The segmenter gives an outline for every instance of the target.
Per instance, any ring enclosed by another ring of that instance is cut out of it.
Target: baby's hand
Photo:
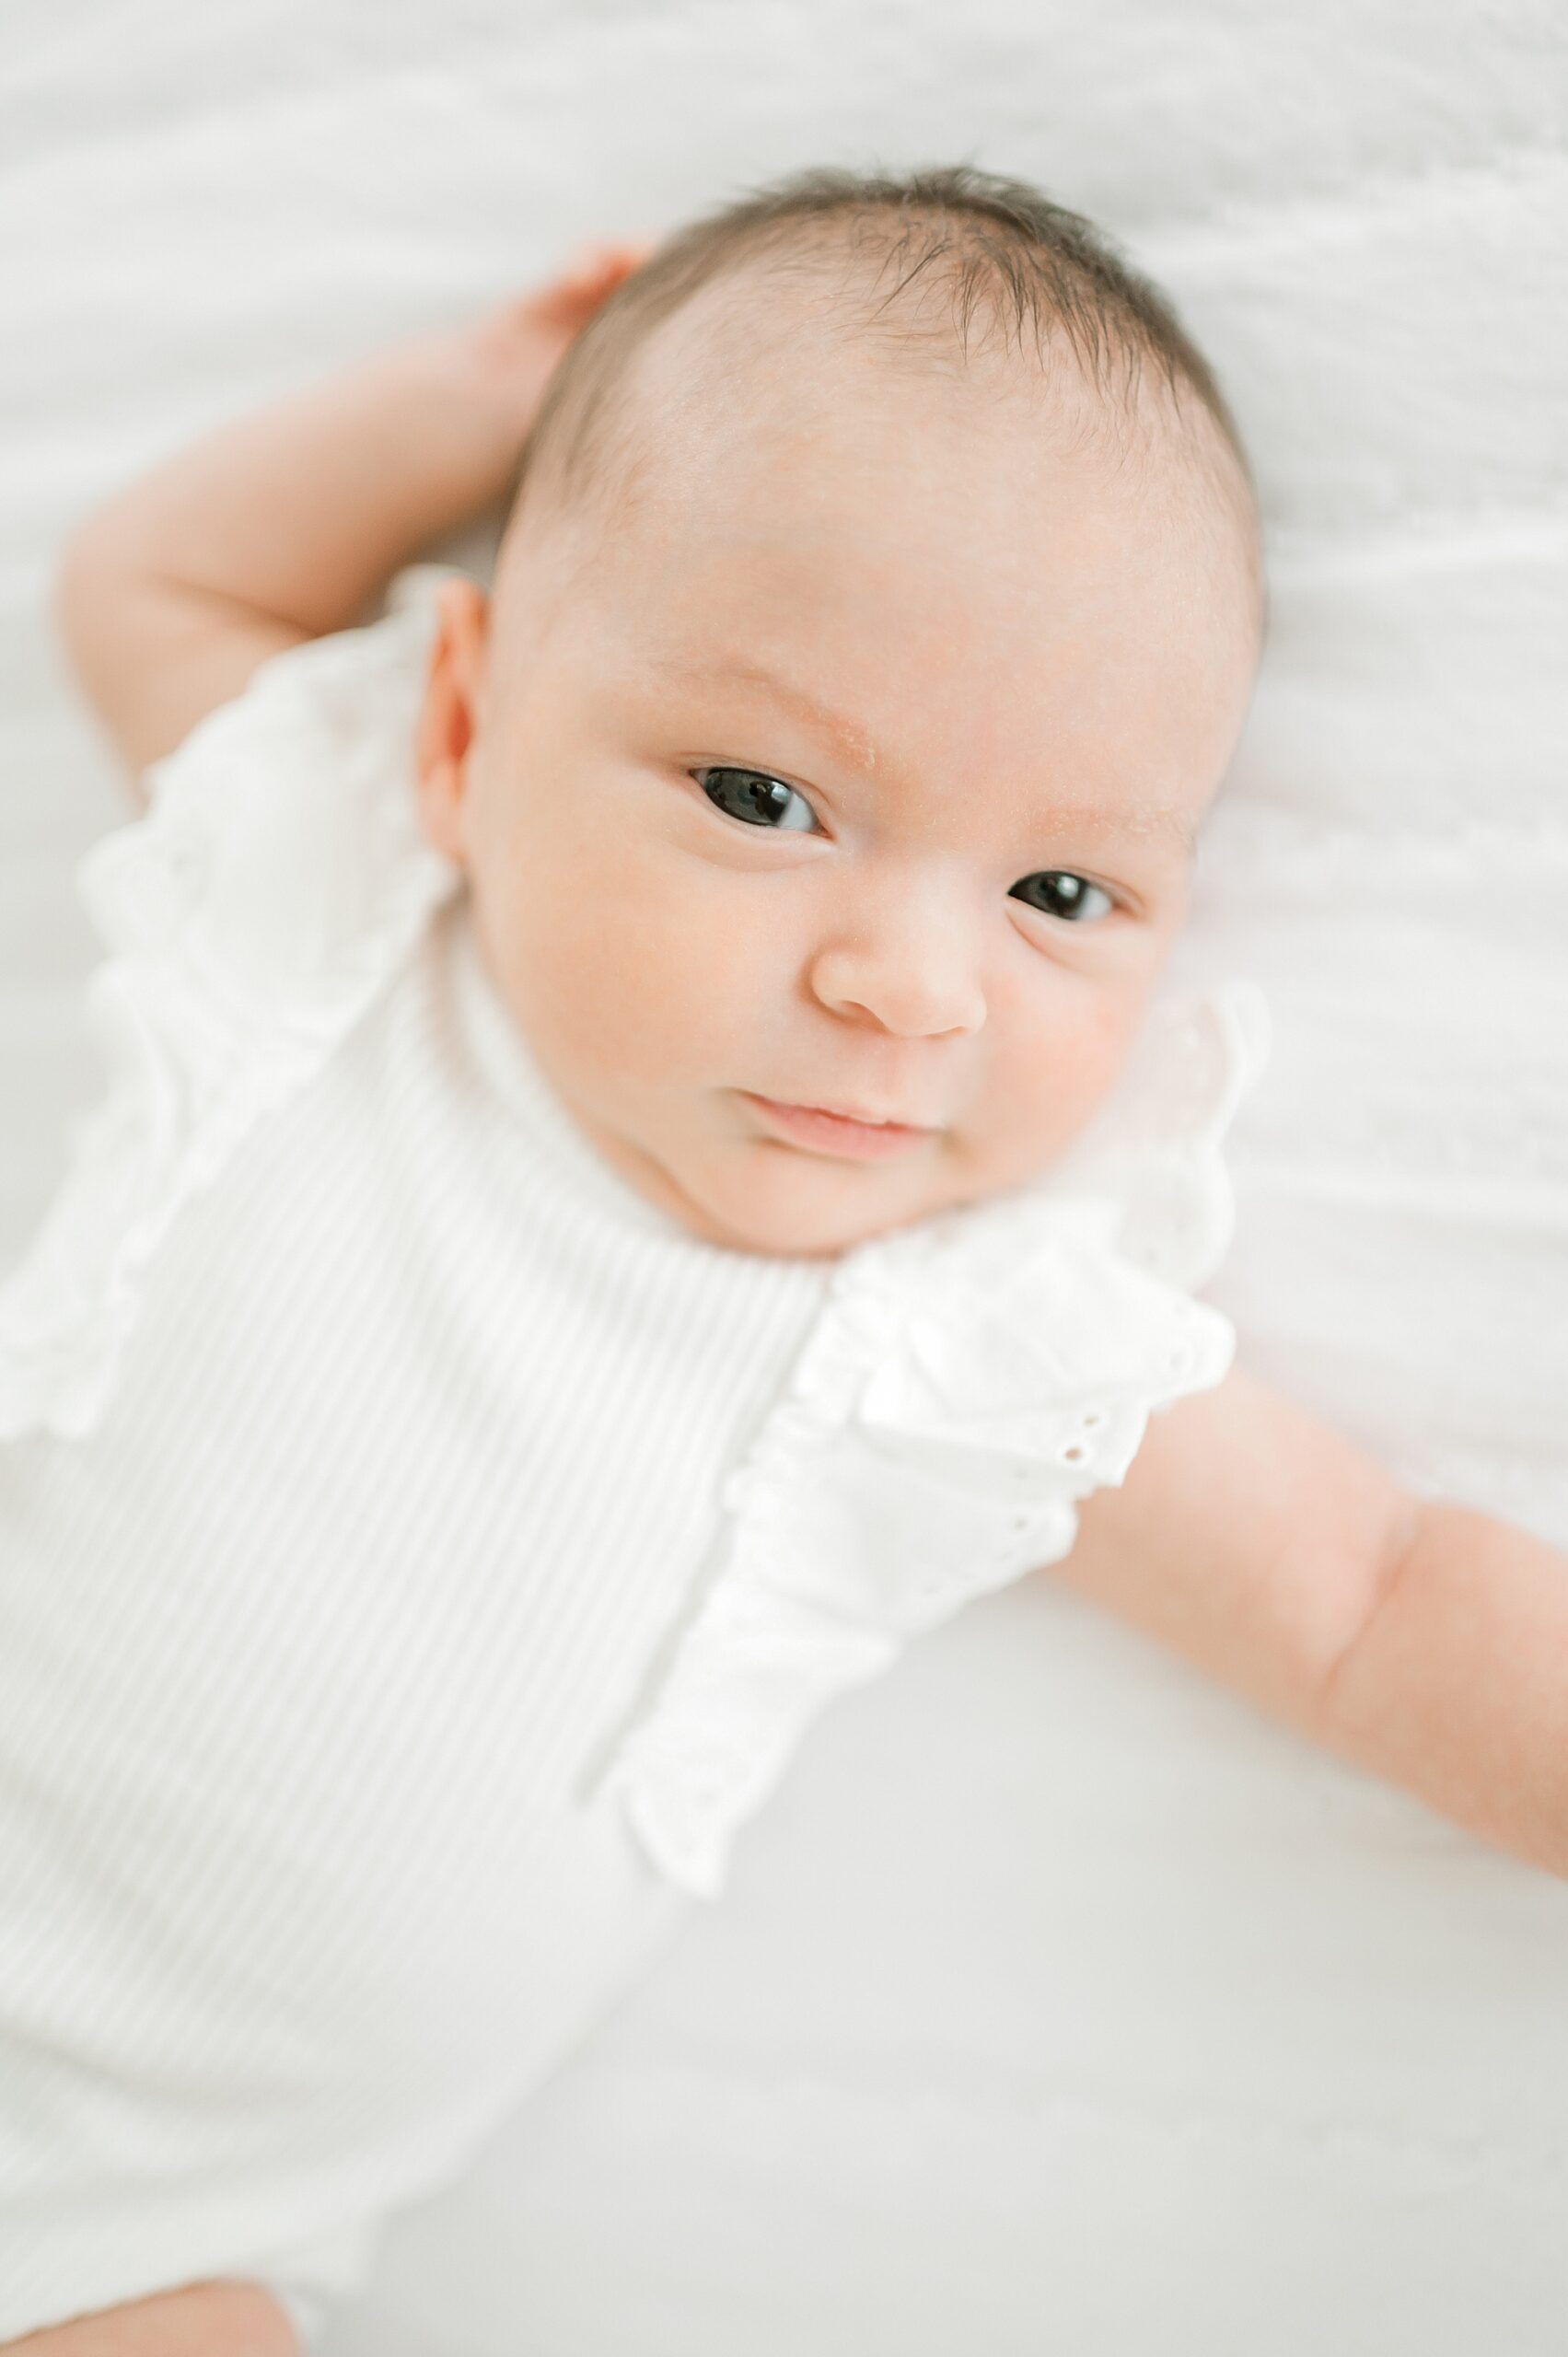
[[[463,354],[480,386],[509,413],[519,447],[528,432],[550,378],[566,349],[601,305],[655,250],[656,239],[634,239],[585,248],[560,276],[486,311],[461,336]]]
[[[298,2357],[299,2340],[279,2304],[258,2282],[228,2280],[203,2282],[80,2316],[64,2325],[41,2329],[5,2344],[5,2357]]]
[[[546,385],[564,351],[607,297],[652,252],[654,240],[630,239],[584,250],[561,275],[468,321],[377,353],[219,429],[122,490],[78,527],[64,552],[55,610],[78,678],[137,780],[216,704],[236,696],[260,663],[305,639],[349,627],[402,563],[506,495]]]

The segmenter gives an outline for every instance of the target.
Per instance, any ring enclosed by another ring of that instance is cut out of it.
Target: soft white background
[[[659,228],[746,184],[807,162],[969,160],[1025,174],[1108,224],[1172,291],[1225,379],[1257,457],[1272,549],[1275,621],[1253,723],[1205,848],[1186,970],[1254,972],[1273,1004],[1276,1057],[1236,1132],[1242,1222],[1212,1296],[1237,1319],[1246,1358],[1430,1490],[1510,1515],[1568,1547],[1568,27],[1546,0],[1101,0],[1092,10],[1012,0],[25,0],[8,12],[0,110],[4,446],[0,455],[0,1259],[19,1252],[94,1078],[75,997],[94,947],[70,882],[77,855],[129,806],[50,633],[48,588],[63,535],[99,495],[201,428],[401,334],[460,318],[597,234]],[[366,2303],[333,2328],[330,2357],[1557,2357],[1568,2303],[1568,1890],[1300,1742],[1039,1578],[973,1608],[825,1718],[739,1853],[730,1892],[449,2196],[398,2223]]]

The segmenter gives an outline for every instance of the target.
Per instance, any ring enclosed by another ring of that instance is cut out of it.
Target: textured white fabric
[[[1203,843],[1185,972],[1256,974],[1276,1021],[1275,1056],[1231,1133],[1245,1215],[1208,1295],[1235,1319],[1243,1359],[1412,1480],[1568,1541],[1568,1098],[1567,475],[1568,162],[1562,145],[1568,17],[1537,0],[1107,1],[1066,10],[1023,0],[784,0],[749,10],[722,0],[448,0],[439,18],[394,0],[59,1],[9,13],[0,126],[14,238],[1,242],[0,505],[0,1262],[18,1252],[58,1178],[61,1127],[98,1084],[77,1010],[93,943],[70,884],[77,854],[126,808],[114,761],[69,680],[49,615],[50,581],[73,523],[132,473],[249,405],[531,282],[579,240],[678,222],[756,178],[808,161],[976,157],[1103,219],[1174,292],[1237,405],[1263,486],[1273,619],[1254,718]],[[994,1593],[828,1714],[738,1858],[729,1890],[464,2184],[389,2235],[333,2357],[800,2357],[1089,2351],[1287,2357],[1561,2357],[1568,2106],[1568,1890],[1288,1735],[1042,1578]]]
[[[1222,1135],[1268,1047],[1262,994],[1247,979],[1157,1001],[1111,1100],[1043,1183],[857,1247],[831,1263],[721,1249],[645,1202],[591,1148],[549,1090],[483,967],[458,874],[418,836],[411,731],[441,568],[402,575],[383,621],[277,656],[150,775],[152,811],[92,851],[82,887],[110,954],[91,992],[112,1080],[31,1251],[0,1294],[0,2054],[11,2099],[0,2126],[0,2331],[222,2270],[266,2274],[308,2303],[354,2287],[386,2208],[436,2187],[664,1940],[686,1895],[718,1892],[735,1830],[772,1791],[804,1730],[832,1694],[886,1670],[911,1637],[1072,1545],[1075,1499],[1124,1478],[1152,1411],[1227,1372],[1234,1329],[1192,1295],[1225,1250],[1235,1213]]]

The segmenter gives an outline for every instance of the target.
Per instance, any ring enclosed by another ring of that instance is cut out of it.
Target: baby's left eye
[[[1010,897],[1016,897],[1042,912],[1077,922],[1084,920],[1086,896],[1097,895],[1108,911],[1115,907],[1114,901],[1101,888],[1087,879],[1067,871],[1042,871],[1025,877],[1011,888]]]
[[[709,766],[690,772],[712,803],[726,815],[748,824],[776,831],[810,831],[815,822],[811,807],[798,790],[766,773],[737,767]]]

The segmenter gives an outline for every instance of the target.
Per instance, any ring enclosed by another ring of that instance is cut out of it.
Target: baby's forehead
[[[754,272],[736,272],[706,284],[659,324],[631,354],[616,390],[621,417],[650,459],[681,447],[685,435],[697,435],[710,452],[738,443],[755,447],[759,437],[860,409],[878,418],[896,408],[931,439],[956,432],[980,433],[1028,413],[1045,424],[1057,418],[1078,433],[1099,413],[1109,421],[1112,406],[1094,394],[1064,347],[1048,368],[977,345],[962,354],[945,307],[924,320],[879,322],[843,274],[781,279]]]
[[[1259,569],[1250,503],[1235,475],[1223,479],[1218,428],[1161,409],[1148,384],[1132,398],[1093,381],[1066,345],[1047,344],[1040,360],[976,336],[966,356],[935,297],[918,322],[891,332],[866,323],[865,291],[839,274],[731,271],[702,286],[646,332],[596,398],[578,481],[558,479],[540,515],[525,515],[501,571],[536,572],[535,616],[562,597],[620,609],[621,642],[656,640],[685,609],[699,638],[709,611],[761,583],[765,623],[768,598],[831,606],[855,587],[854,636],[875,663],[881,645],[864,625],[885,603],[891,633],[923,598],[956,647],[980,630],[1012,641],[1028,664],[1038,614],[1078,595],[1088,565],[1096,607],[1163,635],[1176,612],[1202,613],[1208,636],[1234,640],[1249,677],[1258,644]]]
[[[1139,501],[1174,523],[1186,513],[1240,549],[1244,573],[1260,574],[1250,495],[1221,430],[1197,401],[1173,401],[1159,369],[1137,366],[1096,379],[1063,332],[1026,350],[975,321],[960,343],[947,295],[935,287],[922,308],[877,321],[859,279],[840,264],[800,271],[731,270],[702,286],[644,336],[599,394],[589,481],[580,487],[598,524],[617,533],[644,511],[689,522],[694,504],[722,496],[737,518],[775,498],[785,460],[793,496],[824,509],[858,487],[924,501],[935,516],[946,482],[974,463],[1017,472],[1020,502],[1073,475],[1094,483],[1098,494]],[[1028,528],[1027,510],[1004,499],[1001,529]]]

